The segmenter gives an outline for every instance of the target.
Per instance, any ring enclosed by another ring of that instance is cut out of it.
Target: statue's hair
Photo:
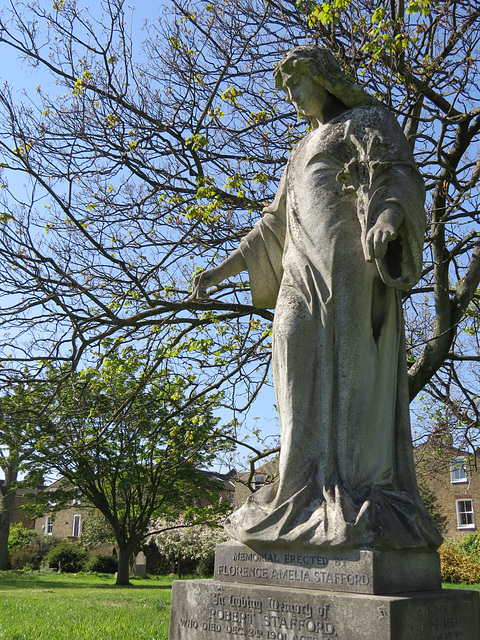
[[[377,100],[368,94],[364,89],[345,74],[331,52],[327,49],[309,45],[304,45],[295,48],[288,52],[276,66],[274,73],[276,88],[285,90],[285,84],[290,76],[300,74],[309,76],[316,82],[321,85],[331,94],[341,101],[348,109],[364,105],[379,104]]]

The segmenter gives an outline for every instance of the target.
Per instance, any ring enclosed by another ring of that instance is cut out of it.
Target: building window
[[[254,478],[254,489],[256,490],[264,486],[265,482],[265,476],[263,475],[255,475]]]
[[[52,535],[53,529],[53,525],[52,516],[48,515],[45,517],[44,534],[45,535]]]
[[[81,515],[76,513],[73,517],[72,536],[77,538],[80,536],[81,530]]]
[[[450,460],[450,467],[451,483],[462,483],[467,482],[466,468],[466,461],[465,457],[458,457]]]
[[[475,529],[474,519],[473,506],[473,501],[470,499],[456,500],[456,506],[458,529]]]

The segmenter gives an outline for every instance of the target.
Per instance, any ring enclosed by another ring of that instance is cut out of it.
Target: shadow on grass
[[[20,589],[90,589],[113,590],[154,590],[163,589],[172,590],[172,585],[171,580],[156,578],[141,580],[132,580],[129,585],[116,585],[114,576],[95,576],[67,574],[56,575],[37,573],[28,573],[9,571],[5,572],[0,572],[0,591],[5,590]]]

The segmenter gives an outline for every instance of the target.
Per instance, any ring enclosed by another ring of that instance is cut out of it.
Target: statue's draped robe
[[[278,481],[257,491],[226,523],[231,537],[245,543],[286,544],[372,548],[408,548],[437,547],[441,540],[418,495],[413,464],[401,298],[401,290],[413,286],[420,277],[424,228],[424,187],[407,142],[394,117],[382,106],[369,106],[352,109],[307,135],[292,152],[274,201],[239,246],[248,268],[254,305],[275,308],[273,331],[273,375],[281,428],[281,449]],[[390,243],[384,259],[368,263],[365,237],[383,210],[392,207],[402,218],[397,239]]]

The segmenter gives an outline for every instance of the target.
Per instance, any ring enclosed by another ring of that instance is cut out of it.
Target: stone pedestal
[[[215,579],[225,582],[245,583],[327,591],[370,594],[391,594],[416,591],[437,590],[441,588],[440,560],[437,553],[414,551],[399,551],[377,552],[362,550],[321,550],[310,551],[290,549],[281,550],[264,547],[251,547],[233,542],[217,545],[215,563]]]
[[[420,552],[319,551],[253,549],[237,543],[227,543],[217,546],[214,580],[177,581],[173,585],[169,640],[231,640],[239,638],[262,640],[480,640],[480,602],[478,592],[468,591],[440,590],[439,555]]]
[[[239,638],[263,640],[479,640],[479,592],[447,590],[390,596],[339,593],[281,587],[268,587],[222,583],[210,580],[178,581],[173,584],[170,640],[231,640]]]

